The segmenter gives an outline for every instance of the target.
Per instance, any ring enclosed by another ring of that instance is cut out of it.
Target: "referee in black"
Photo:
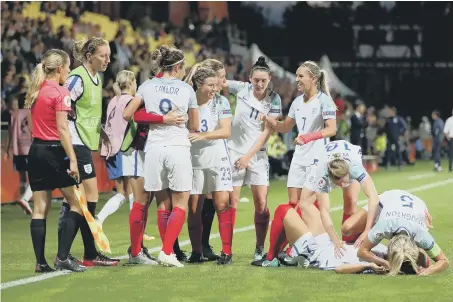
[[[385,130],[387,138],[386,161],[386,170],[390,167],[392,161],[394,158],[399,169],[401,169],[402,160],[402,156],[399,143],[399,139],[405,132],[407,128],[404,119],[399,116],[397,116],[397,112],[395,107],[390,108],[390,112],[389,116],[386,121]]]
[[[441,162],[441,150],[442,144],[444,137],[444,123],[440,116],[440,112],[438,110],[434,110],[432,113],[432,117],[433,121],[432,130],[433,142],[432,155],[434,163],[434,169],[437,173],[438,172],[442,171]]]
[[[31,109],[32,131],[33,140],[28,157],[28,173],[30,186],[33,193],[34,205],[30,229],[33,246],[36,258],[36,264],[35,273],[46,273],[56,271],[48,265],[45,256],[46,222],[47,215],[51,205],[51,196],[54,189],[59,188],[63,195],[70,204],[70,211],[63,224],[62,239],[59,243],[57,257],[55,261],[55,268],[80,272],[87,269],[80,265],[69,256],[70,249],[80,222],[84,220],[81,209],[75,196],[74,185],[79,179],[79,174],[76,157],[69,133],[67,115],[71,110],[71,106],[68,88],[59,86],[65,82],[69,72],[70,59],[67,53],[58,49],[51,49],[45,53],[41,63],[37,65],[33,73],[29,89],[26,98],[26,108]]]

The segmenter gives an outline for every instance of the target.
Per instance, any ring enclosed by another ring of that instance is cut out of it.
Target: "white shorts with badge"
[[[163,190],[168,188],[174,191],[181,192],[192,191],[192,181],[193,175],[190,150],[190,146],[152,146],[146,151],[145,158],[145,165],[144,186],[146,191],[151,191],[153,192]]]
[[[309,178],[311,170],[316,170],[316,167],[312,165],[308,166],[302,166],[298,164],[294,163],[291,163],[290,168],[288,174],[287,187],[290,188],[299,188],[301,189],[307,186],[309,182]]]
[[[106,160],[106,164],[110,181],[121,177],[127,176],[144,177],[144,165],[145,155],[144,151],[131,149],[131,150],[125,152],[119,151],[115,156],[111,157]]]
[[[266,150],[262,150],[258,151],[255,155],[249,162],[248,168],[240,170],[237,170],[234,165],[237,160],[244,155],[231,149],[230,148],[229,153],[232,165],[232,172],[233,186],[237,187],[245,185],[258,185],[269,186],[269,164],[267,152]]]
[[[191,195],[208,194],[208,193],[226,191],[230,192],[233,191],[232,180],[231,165],[221,166],[212,168],[198,169],[193,169],[193,175],[192,188]]]

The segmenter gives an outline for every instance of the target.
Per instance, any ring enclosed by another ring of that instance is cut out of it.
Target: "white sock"
[[[103,224],[104,220],[110,215],[117,211],[125,201],[125,197],[121,194],[117,193],[117,194],[110,198],[104,206],[97,216],[97,217],[101,224]]]
[[[33,195],[30,185],[28,185],[24,193],[21,197],[20,200],[28,203],[30,199],[31,199]]]
[[[311,256],[313,252],[316,248],[316,244],[313,236],[311,232],[309,232],[300,237],[293,245],[291,251],[291,256],[295,257],[299,255],[299,254],[303,254],[309,256]]]
[[[130,193],[128,197],[130,206],[130,210],[132,210],[134,199],[133,193]]]

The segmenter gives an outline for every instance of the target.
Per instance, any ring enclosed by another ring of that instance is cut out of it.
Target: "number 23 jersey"
[[[144,82],[138,89],[136,95],[144,101],[146,111],[161,115],[165,115],[175,108],[179,113],[186,114],[190,108],[198,108],[195,92],[191,86],[181,80],[173,79],[154,78]],[[150,124],[150,134],[147,139],[146,150],[150,145],[159,146],[191,146],[188,136],[189,132],[185,124],[177,126],[162,124]]]

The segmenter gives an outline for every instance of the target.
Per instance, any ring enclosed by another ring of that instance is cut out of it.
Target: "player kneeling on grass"
[[[192,76],[193,89],[195,89],[199,108],[200,132],[189,133],[189,139],[192,143],[191,149],[193,172],[193,183],[189,205],[188,228],[193,251],[187,262],[196,263],[203,262],[202,247],[202,222],[203,194],[212,193],[219,223],[219,231],[222,243],[222,254],[217,261],[217,265],[232,264],[232,253],[231,249],[233,232],[232,210],[229,205],[229,194],[233,191],[230,159],[226,147],[225,141],[231,134],[231,110],[228,100],[224,97],[216,94],[218,80],[215,70],[199,67]]]
[[[380,213],[376,223],[369,232],[359,249],[358,255],[364,260],[372,262],[389,270],[389,275],[395,275],[399,274],[404,266],[411,266],[418,275],[429,275],[446,270],[449,266],[449,261],[428,231],[428,227],[432,227],[431,221],[431,217],[428,212],[426,205],[421,199],[403,190],[390,190],[380,195]],[[372,252],[372,248],[378,244],[384,239],[388,239],[388,260],[378,257]],[[426,268],[422,268],[416,263],[419,256],[419,248],[423,249],[427,254],[436,263]]]
[[[323,270],[334,270],[340,273],[358,273],[369,270],[379,273],[385,272],[383,268],[373,263],[362,262],[357,256],[357,248],[350,245],[346,246],[342,257],[336,257],[335,252],[334,244],[325,230],[321,221],[319,211],[316,211],[317,221],[310,230],[301,218],[301,213],[299,209],[295,209],[289,204],[283,204],[277,207],[272,224],[281,224],[284,228],[284,236],[280,236],[281,240],[287,239],[292,245],[290,255],[296,260],[299,265],[305,268],[312,267],[316,267]],[[277,267],[287,263],[282,263],[274,256],[271,260],[264,258],[260,260],[252,262],[252,265],[266,267]],[[281,242],[271,240],[269,250],[269,254],[277,255]],[[380,245],[373,250],[377,253],[385,254],[386,250],[386,246]]]
[[[319,156],[319,162],[316,167],[310,172],[308,184],[302,190],[300,205],[303,213],[303,219],[310,229],[312,225],[317,223],[317,210],[313,203],[314,199],[311,197],[315,195],[318,202],[321,219],[325,229],[334,243],[337,256],[341,256],[344,249],[344,242],[337,237],[330,215],[330,205],[329,194],[332,190],[334,186],[342,187],[344,199],[344,212],[352,214],[356,212],[356,205],[361,186],[368,199],[369,211],[366,226],[366,230],[370,230],[376,215],[379,199],[374,183],[364,168],[362,163],[361,148],[346,141],[335,141],[325,145],[325,152]],[[363,240],[366,236],[366,231],[356,240],[355,246],[357,247]]]
[[[31,109],[31,117],[33,128],[33,142],[30,148],[28,159],[29,167],[29,180],[34,202],[33,214],[30,226],[32,241],[37,263],[35,273],[45,273],[55,271],[47,263],[45,256],[46,220],[51,204],[51,194],[54,189],[59,188],[64,197],[68,202],[70,210],[67,216],[62,220],[61,239],[58,243],[58,252],[55,262],[55,268],[80,272],[86,270],[85,266],[78,264],[69,254],[72,243],[79,227],[85,220],[75,195],[74,184],[79,181],[79,173],[76,155],[72,144],[68,126],[68,114],[71,110],[71,106],[68,89],[59,85],[64,83],[69,73],[70,59],[67,53],[58,49],[52,49],[45,53],[41,63],[37,65],[33,73],[29,90],[26,97],[26,108]]]

